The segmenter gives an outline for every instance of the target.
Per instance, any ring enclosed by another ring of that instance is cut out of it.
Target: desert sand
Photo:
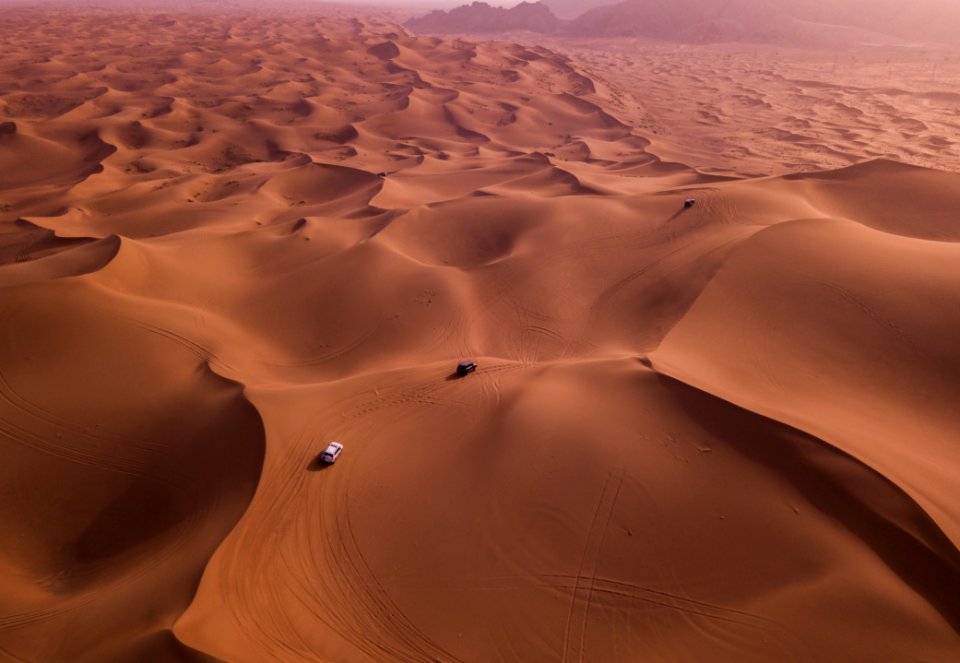
[[[559,39],[538,35],[523,35],[529,39],[573,56],[588,75],[603,76],[625,101],[619,108],[619,116],[645,133],[657,154],[692,164],[710,172],[739,176],[762,176],[840,168],[874,158],[960,173],[960,51],[933,45],[796,47],[765,44],[667,44],[635,39]]]
[[[135,13],[84,9],[5,9],[0,72],[0,658],[13,661],[954,661],[960,657],[960,186],[956,97],[948,82],[903,75],[916,62],[872,52],[873,64],[830,79],[811,53],[779,57],[731,47],[698,47],[686,61],[672,47],[570,46],[416,36],[384,18],[331,12]],[[336,465],[322,468],[316,458],[331,439],[346,447]],[[463,358],[478,361],[478,372],[457,380],[452,371]]]

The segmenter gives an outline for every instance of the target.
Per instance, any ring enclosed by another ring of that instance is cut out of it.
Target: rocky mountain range
[[[570,36],[608,37],[644,37],[661,40],[696,43],[731,41],[807,45],[823,45],[833,43],[891,43],[934,42],[960,44],[960,4],[941,0],[918,0],[910,4],[895,0],[809,0],[799,3],[782,0],[637,0],[591,7],[597,0],[587,4],[573,3],[568,0],[550,0],[536,3],[523,2],[511,8],[494,7],[483,2],[476,2],[447,11],[435,11],[407,22],[407,27],[419,32],[442,33],[497,32],[521,30]],[[590,7],[574,18],[558,18],[571,15],[577,6]]]

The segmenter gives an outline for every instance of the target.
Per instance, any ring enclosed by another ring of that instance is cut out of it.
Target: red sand
[[[935,169],[877,160],[833,170],[748,179],[744,160],[666,146],[640,127],[620,91],[573,60],[539,47],[415,37],[377,18],[120,14],[10,10],[0,18],[9,45],[0,58],[0,338],[0,658],[35,661],[709,661],[956,660],[960,655],[960,413],[960,218],[960,176],[950,172],[951,146]],[[337,465],[320,470],[315,457],[334,438],[346,446]],[[479,372],[457,381],[450,375],[460,359],[477,359]],[[696,114],[676,113],[673,131],[700,126]]]

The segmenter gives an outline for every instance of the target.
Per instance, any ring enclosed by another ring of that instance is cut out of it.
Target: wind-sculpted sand
[[[15,661],[710,661],[955,660],[960,654],[960,414],[960,216],[960,178],[945,162],[929,168],[886,160],[758,179],[743,160],[687,158],[637,121],[641,93],[590,75],[582,62],[541,47],[416,36],[385,20],[299,12],[250,14],[133,14],[88,10],[7,10],[0,19],[9,46],[0,55],[0,501],[0,657]],[[900,158],[914,142],[891,127],[881,151]],[[321,468],[316,456],[334,438],[346,447],[336,465]],[[462,358],[479,362],[478,372],[457,380],[452,370]],[[678,112],[675,131],[700,122],[687,108]],[[946,144],[925,153],[948,160],[957,154]],[[809,155],[775,167],[820,165]],[[929,130],[951,141],[947,121]]]
[[[588,75],[605,77],[624,102],[619,105],[619,117],[644,131],[656,153],[717,174],[763,176],[837,168],[872,159],[885,159],[960,173],[960,51],[954,48],[920,44],[889,45],[852,43],[845,47],[784,47],[766,44],[674,44],[623,38],[558,38],[526,33],[513,35],[572,55]]]

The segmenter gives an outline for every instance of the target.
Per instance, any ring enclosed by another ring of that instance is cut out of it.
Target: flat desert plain
[[[853,56],[698,46],[687,59],[672,46],[546,46],[414,35],[386,19],[304,9],[233,14],[6,8],[0,16],[0,589],[0,659],[14,661],[440,661],[956,661],[960,656],[960,193],[956,73],[948,59],[936,77],[900,51]],[[325,468],[316,458],[332,439],[345,445],[339,461]],[[478,371],[458,380],[453,370],[461,360],[476,360]],[[822,61],[847,69],[831,78]]]

